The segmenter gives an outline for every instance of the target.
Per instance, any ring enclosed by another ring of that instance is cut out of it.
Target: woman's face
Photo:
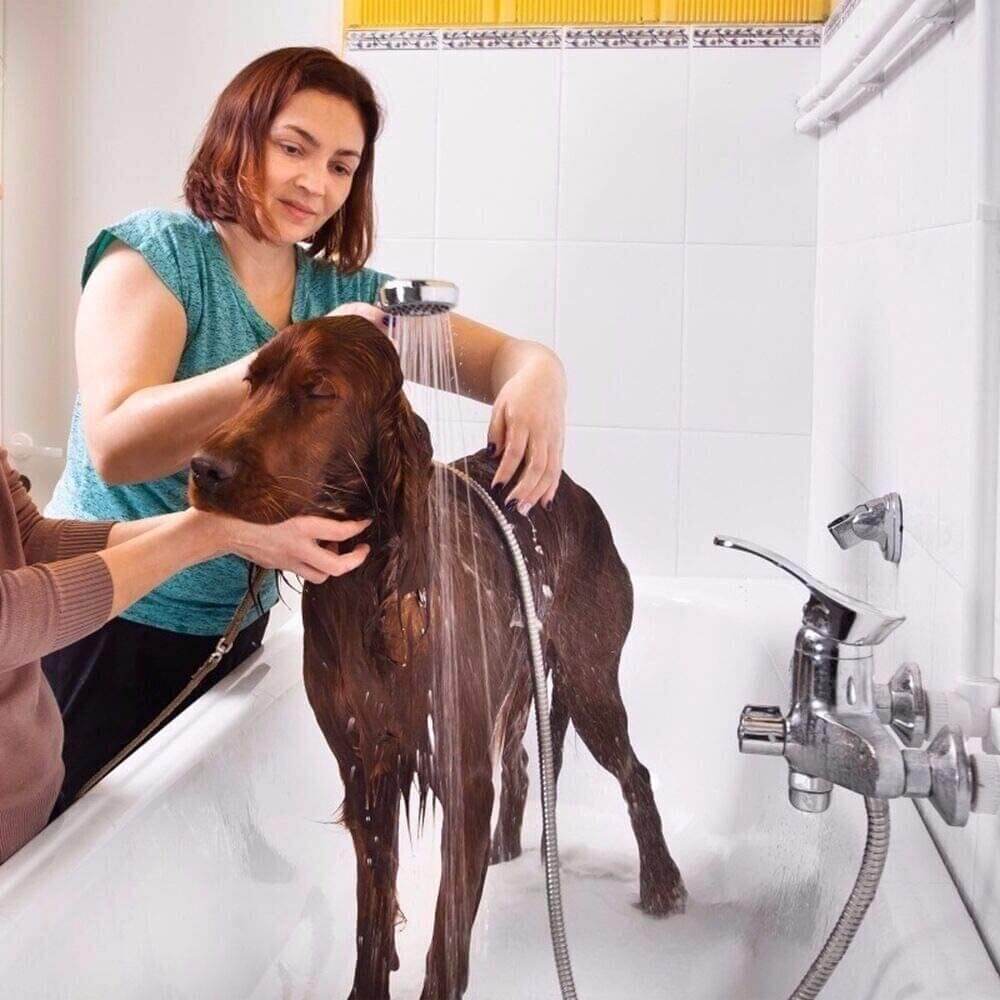
[[[364,132],[360,116],[353,104],[341,97],[313,90],[303,90],[295,94],[273,120],[267,139],[264,162],[265,186],[265,207],[275,225],[275,242],[293,244],[309,238],[342,207],[349,194],[354,174],[358,168],[364,144]]]

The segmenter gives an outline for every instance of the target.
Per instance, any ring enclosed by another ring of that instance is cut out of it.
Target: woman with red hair
[[[67,464],[46,514],[67,518],[123,521],[184,509],[187,465],[200,443],[239,406],[246,393],[245,375],[258,349],[284,326],[322,314],[352,312],[387,326],[388,319],[373,303],[386,276],[364,267],[373,245],[372,179],[381,113],[367,78],[324,48],[287,48],[268,53],[242,69],[219,96],[183,185],[189,212],[141,211],[100,232],[86,253],[76,331],[79,395],[72,419]],[[223,633],[247,588],[247,563],[231,555],[180,572],[96,632],[45,658],[42,664],[64,715],[66,776],[61,804],[172,699],[201,663],[204,644]],[[502,456],[495,485],[502,490],[521,468],[505,499],[525,515],[534,503],[551,504],[561,471],[566,387],[562,366],[553,352],[455,314],[451,315],[461,394],[494,404],[487,440]],[[277,600],[276,584],[269,580],[244,628],[263,632],[267,611]]]

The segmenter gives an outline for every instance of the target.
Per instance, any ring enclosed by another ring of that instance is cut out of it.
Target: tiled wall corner
[[[884,681],[902,661],[918,662],[928,687],[951,690],[965,673],[993,666],[964,662],[978,617],[976,584],[970,565],[973,495],[983,458],[975,453],[973,401],[981,374],[982,336],[974,312],[974,252],[978,224],[973,218],[976,123],[974,6],[962,3],[958,20],[918,51],[901,59],[885,86],[820,138],[816,319],[809,555],[811,570],[875,604],[904,614],[908,619],[877,652],[878,679]],[[1000,888],[992,859],[1000,848],[1000,826],[994,816],[973,816],[966,828],[948,828],[925,802],[919,809],[995,957],[1000,956]],[[902,495],[905,527],[900,565],[886,563],[872,544],[840,552],[823,525],[858,503],[892,490]],[[881,11],[873,0],[849,0],[823,56],[825,68],[839,61]]]

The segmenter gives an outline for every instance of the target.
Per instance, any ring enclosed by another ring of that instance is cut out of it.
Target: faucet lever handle
[[[906,617],[890,612],[884,612],[862,600],[852,597],[818,580],[797,564],[772,551],[745,540],[718,534],[714,539],[714,544],[748,553],[771,563],[801,582],[809,592],[810,596],[803,610],[803,622],[825,636],[847,645],[870,646],[882,642]]]

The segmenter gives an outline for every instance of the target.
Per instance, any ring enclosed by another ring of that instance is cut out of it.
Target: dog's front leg
[[[468,986],[470,941],[473,923],[480,901],[489,860],[490,844],[490,822],[494,793],[491,773],[484,771],[462,778],[460,794],[443,804],[442,872],[436,911],[433,938],[427,960],[426,975],[420,1000],[460,1000]]]
[[[354,843],[357,861],[357,959],[353,987],[348,1000],[389,1000],[389,973],[399,967],[395,947],[395,928],[398,912],[397,897],[399,789],[395,780],[378,779],[368,789],[366,802],[365,781],[359,771],[356,779],[347,783],[343,820],[350,830]]]

